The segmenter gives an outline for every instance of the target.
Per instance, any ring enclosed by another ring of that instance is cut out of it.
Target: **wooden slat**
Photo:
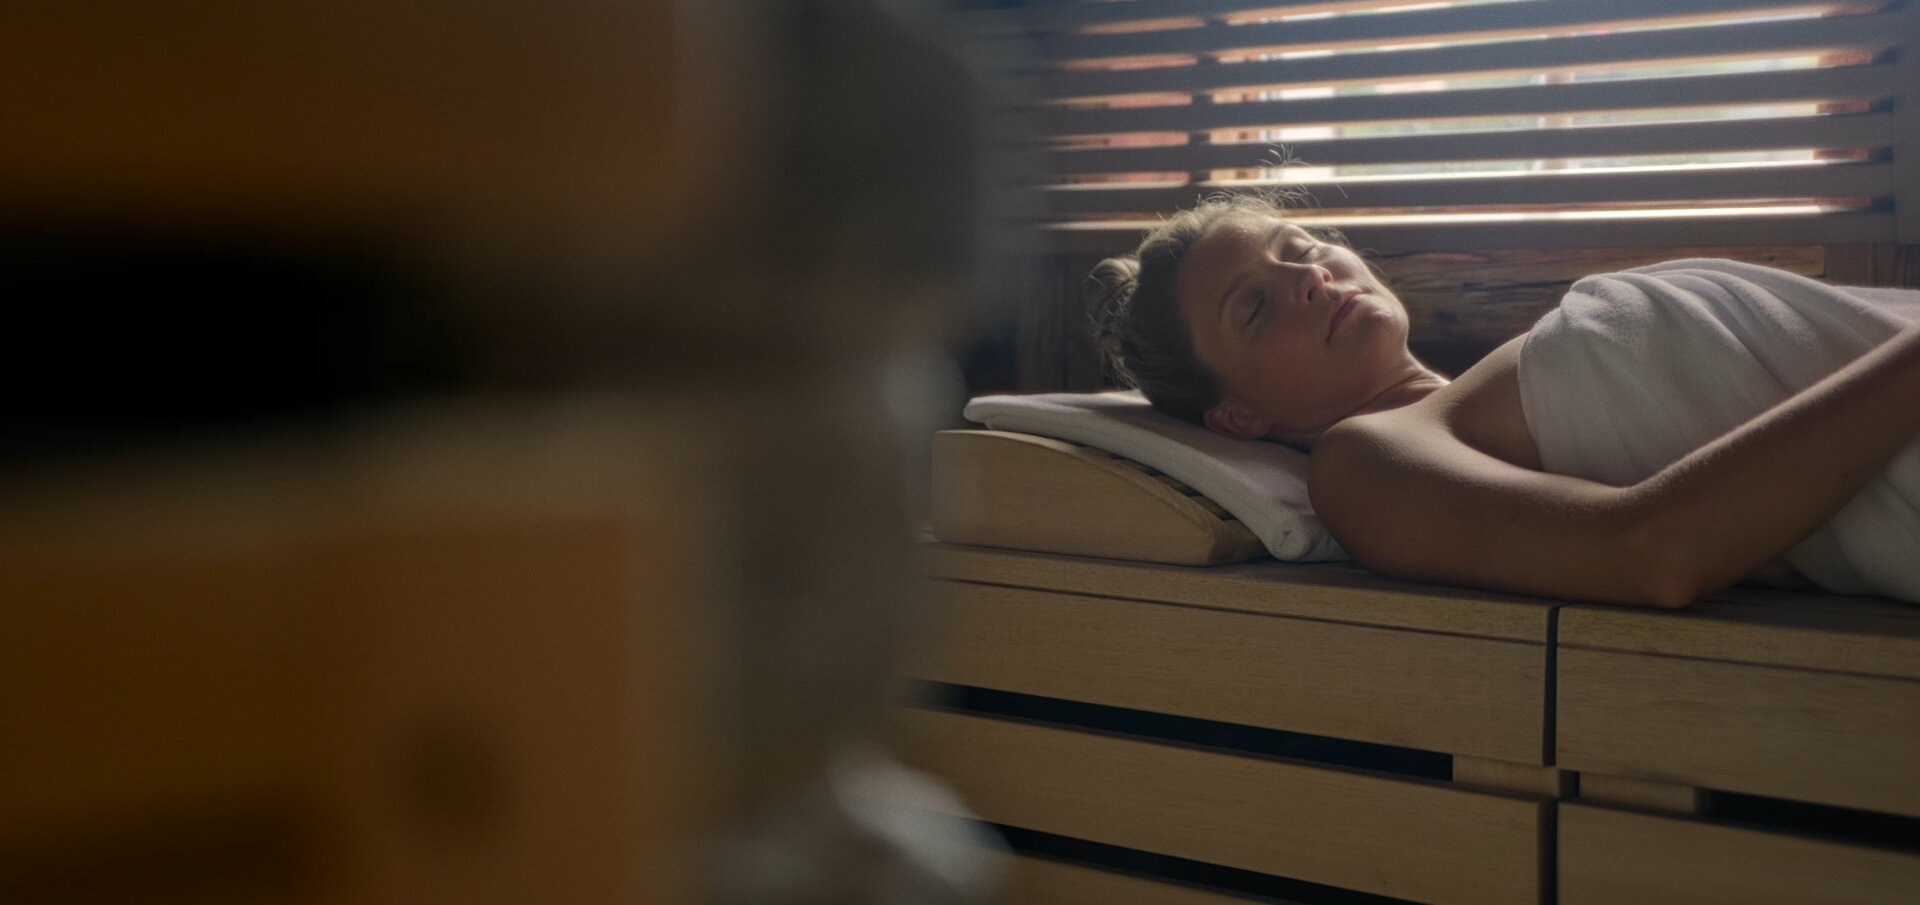
[[[998,431],[941,431],[933,441],[932,519],[935,534],[945,541],[1192,565],[1241,562],[1265,552],[1258,538],[1241,522],[1223,520],[1217,507],[1100,452],[1049,438]]]
[[[1531,764],[1543,763],[1546,708],[1546,651],[1544,645],[1340,624],[976,584],[948,584],[940,616],[939,650],[913,670],[919,678],[1225,722]]]
[[[64,551],[0,549],[0,708],[9,740],[0,762],[0,851],[18,851],[38,839],[110,834],[146,824],[235,808],[258,810],[281,802],[291,789],[294,671],[287,663],[295,645],[295,611],[311,601],[284,580],[297,576],[283,550],[269,541],[248,542],[236,536],[230,549],[183,556],[165,537],[140,545],[71,544]],[[7,529],[43,527],[30,519]],[[206,531],[199,525],[175,530]]]
[[[1920,750],[1920,682],[1678,658],[1563,648],[1558,654],[1557,764],[1564,768],[1916,816],[1920,816],[1920,770],[1915,770],[1915,752]]]
[[[1920,288],[1920,244],[1902,246],[1890,243],[1868,245],[1828,245],[1825,250],[1829,263],[1826,276],[1830,282],[1840,285]],[[1903,186],[1898,189],[1899,197],[1915,197],[1919,192],[1910,192]],[[1903,176],[1902,180],[1909,180],[1911,176]]]
[[[1888,147],[1896,142],[1892,117],[1885,113],[1799,116],[1743,120],[1538,129],[1334,139],[1285,143],[1288,160],[1317,167],[1456,161],[1628,156],[1791,149],[1848,149]],[[1178,172],[1275,167],[1280,154],[1276,143],[1240,142],[1141,148],[1118,148],[1046,152],[1042,179],[1049,175],[1130,172]]]
[[[1674,818],[1629,813],[1582,805],[1563,805],[1559,810],[1558,883],[1560,905],[1616,905],[1627,901],[1639,905],[1802,905],[1814,902],[1835,905],[1904,905],[1920,900],[1920,855]]]
[[[1198,568],[1001,551],[945,545],[923,547],[923,571],[941,578],[1153,602],[1184,603],[1242,612],[1292,616],[1365,625],[1435,631],[1545,644],[1553,603],[1506,595],[1390,581],[1350,565],[1258,563]]]
[[[1811,199],[1845,197],[1891,197],[1897,168],[1888,164],[1868,163],[1619,173],[1571,171],[1456,178],[1427,178],[1299,184],[1293,186],[1310,192],[1318,204],[1348,210],[1376,207],[1469,209],[1488,206],[1659,203],[1742,200]],[[1038,193],[1046,215],[1055,217],[1113,213],[1160,213],[1185,207],[1222,187],[1202,185],[1167,188],[1056,189]]]
[[[1565,34],[1574,31],[1740,16],[1760,16],[1835,6],[1804,0],[1610,0],[1604,3],[1547,1],[1488,5],[1404,12],[1388,15],[1342,16],[1314,20],[1115,34],[1058,34],[1036,40],[1033,51],[1053,63],[1176,54],[1189,55],[1247,53],[1379,45],[1398,41],[1484,39],[1497,37]]]
[[[1366,892],[1436,903],[1538,903],[1542,892],[1541,842],[1548,814],[1543,802],[1476,793],[1441,784],[1409,781],[966,715],[921,711],[908,714],[905,750],[908,761],[948,780],[980,817],[993,822]]]
[[[1893,63],[1880,62],[1857,66],[1542,85],[1232,103],[1049,111],[1033,119],[1034,129],[1057,135],[1086,135],[1137,132],[1176,132],[1328,125],[1356,122],[1454,119],[1588,112],[1850,100],[1878,103],[1894,91]]]
[[[1900,43],[1899,21],[1894,14],[1878,13],[1825,18],[1569,37],[1381,53],[1357,53],[1279,61],[1130,70],[1065,72],[1019,82],[1020,95],[1061,99],[1104,97],[1130,94],[1258,89],[1277,86],[1375,82],[1460,75],[1568,70],[1604,66],[1725,57],[1756,57],[1795,53],[1880,52]]]
[[[1768,246],[1794,244],[1891,242],[1895,230],[1891,212],[1844,212],[1798,216],[1726,217],[1681,217],[1626,221],[1582,221],[1454,222],[1392,225],[1331,221],[1345,232],[1355,247],[1378,253],[1474,253],[1489,249],[1656,248],[1710,244]],[[1126,224],[1103,228],[1071,227],[1037,227],[1021,232],[1017,246],[1030,254],[1071,253],[1109,255],[1129,253],[1138,245],[1145,224]]]
[[[1456,754],[1453,758],[1452,779],[1456,784],[1513,793],[1551,798],[1562,798],[1572,795],[1575,774],[1553,767]]]
[[[1405,0],[1152,0],[1148,2],[1095,2],[1038,4],[1007,9],[992,9],[963,12],[957,16],[966,25],[989,30],[1020,29],[1036,32],[1184,19],[1224,21],[1228,18],[1266,14],[1277,16],[1333,11],[1351,11],[1405,5]]]
[[[1002,901],[1010,905],[1248,905],[1253,899],[1067,863],[1031,857],[1015,857]]]
[[[1590,803],[1634,809],[1649,810],[1680,814],[1698,814],[1704,804],[1706,792],[1698,787],[1654,781],[1613,776],[1600,773],[1579,773],[1578,792],[1580,799]]]
[[[1896,204],[1898,221],[1896,242],[1909,248],[1909,254],[1920,256],[1920,166],[1912,165],[1916,155],[1920,155],[1920,4],[1908,3],[1895,26],[1898,33],[1906,36],[1905,45],[1899,56],[1894,83],[1900,87],[1901,95],[1895,105],[1895,133],[1901,136],[1901,145],[1894,153],[1908,162],[1899,175]],[[1920,284],[1919,273],[1909,285]]]
[[[1653,654],[1920,680],[1920,608],[1876,598],[1849,598],[1837,595],[1745,589],[1716,596],[1724,599],[1701,601],[1682,611],[1637,612],[1629,608],[1574,605],[1562,610],[1559,635],[1561,647]]]
[[[617,403],[551,401],[397,410],[346,429],[191,446],[132,462],[96,462],[12,487],[0,535],[0,899],[9,902],[525,902],[682,901],[693,886],[676,842],[709,813],[716,736],[685,717],[712,711],[701,672],[686,660],[711,644],[697,579],[699,550],[730,551],[704,522],[697,436],[669,414]],[[635,782],[641,776],[675,776],[679,786]]]
[[[1705,244],[1735,244],[1774,245],[1797,243],[1882,241],[1892,232],[1892,214],[1848,212],[1799,216],[1725,217],[1677,217],[1630,221],[1525,221],[1510,223],[1446,223],[1427,225],[1349,225],[1342,228],[1357,247],[1383,252],[1417,250],[1438,252],[1501,249],[1589,247],[1656,248]]]
[[[1820,246],[1751,247],[1694,247],[1647,249],[1608,248],[1374,255],[1371,261],[1388,275],[1388,284],[1407,307],[1410,320],[1410,341],[1417,346],[1447,345],[1479,348],[1481,354],[1530,328],[1543,314],[1556,307],[1570,284],[1583,277],[1682,258],[1732,258],[1818,278],[1826,273],[1825,254]]]
[[[1827,273],[1827,256],[1821,246],[1705,246],[1691,245],[1657,249],[1581,248],[1527,251],[1489,249],[1470,253],[1412,253],[1376,256],[1371,261],[1385,271],[1390,285],[1401,297],[1480,293],[1470,305],[1476,311],[1499,302],[1529,299],[1536,293],[1550,293],[1554,301],[1571,282],[1591,274],[1616,271],[1679,258],[1733,258],[1816,278]]]

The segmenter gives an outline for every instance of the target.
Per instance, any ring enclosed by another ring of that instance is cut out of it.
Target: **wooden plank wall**
[[[1845,285],[1920,287],[1920,245],[1865,245],[1627,248],[1381,254],[1372,256],[1410,310],[1413,347],[1431,366],[1457,374],[1501,342],[1524,331],[1555,304],[1570,283],[1584,275],[1684,257],[1726,257],[1767,265]],[[984,343],[1008,345],[1010,364],[996,369],[970,368],[969,382],[972,392],[1092,392],[1109,385],[1086,319],[1090,272],[1101,257],[1087,254],[1030,255],[1001,273],[990,290],[1003,318]]]

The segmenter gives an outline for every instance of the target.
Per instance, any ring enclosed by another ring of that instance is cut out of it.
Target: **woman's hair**
[[[1236,215],[1284,216],[1283,196],[1247,192],[1213,195],[1191,209],[1178,212],[1148,232],[1134,254],[1102,260],[1089,275],[1096,285],[1087,305],[1093,333],[1113,373],[1125,383],[1140,390],[1157,409],[1195,423],[1201,423],[1206,412],[1222,401],[1222,388],[1217,377],[1199,360],[1176,297],[1177,270],[1195,244],[1220,221]]]

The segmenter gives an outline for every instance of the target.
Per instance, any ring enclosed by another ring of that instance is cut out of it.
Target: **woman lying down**
[[[1279,208],[1257,196],[1211,200],[1164,222],[1130,257],[1105,260],[1094,274],[1107,290],[1095,326],[1117,371],[1161,410],[1238,439],[1279,441],[1311,450],[1311,498],[1318,516],[1359,563],[1388,576],[1596,601],[1674,607],[1746,578],[1801,579],[1840,593],[1878,593],[1920,603],[1920,292],[1839,289],[1781,271],[1728,261],[1682,260],[1578,281],[1553,312],[1452,381],[1422,365],[1409,351],[1407,311],[1354,251],[1287,222]]]

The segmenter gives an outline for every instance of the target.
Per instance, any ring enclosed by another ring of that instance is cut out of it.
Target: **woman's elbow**
[[[1611,570],[1626,580],[1620,591],[1624,603],[1668,609],[1684,608],[1712,589],[1707,576],[1702,573],[1700,557],[1645,520],[1635,519],[1619,542],[1619,557]]]
[[[1640,605],[1666,609],[1679,609],[1689,606],[1703,594],[1700,585],[1684,575],[1654,574],[1646,576],[1631,602]]]

